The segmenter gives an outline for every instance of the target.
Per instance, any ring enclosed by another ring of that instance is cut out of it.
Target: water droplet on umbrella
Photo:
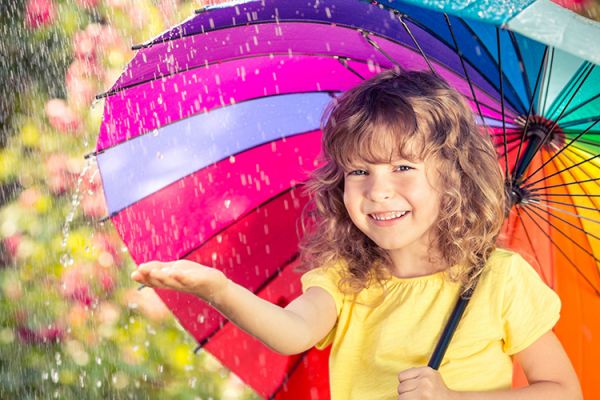
[[[229,208],[231,204],[231,200],[227,199],[224,202],[226,208]]]

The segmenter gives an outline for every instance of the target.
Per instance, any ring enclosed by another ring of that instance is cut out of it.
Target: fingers
[[[450,391],[445,384],[439,372],[428,367],[419,367],[406,370],[398,374],[399,384],[397,388],[398,396],[398,400],[421,399],[450,399]]]
[[[177,279],[173,275],[173,271],[171,265],[174,263],[153,261],[147,263],[141,264],[136,271],[131,274],[131,278],[138,282],[148,286],[161,288],[168,287],[177,287],[178,285]]]
[[[422,367],[419,367],[415,368],[411,368],[403,371],[399,373],[397,377],[399,382],[402,382],[407,380],[416,378],[420,376],[422,372]]]

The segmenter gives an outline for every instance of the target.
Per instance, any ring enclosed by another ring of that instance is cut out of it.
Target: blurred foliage
[[[144,41],[192,14],[202,2],[131,0],[44,0],[10,1],[0,0],[0,166],[0,399],[58,398],[63,399],[129,398],[134,399],[252,399],[258,397],[206,352],[192,353],[197,343],[180,327],[152,289],[137,290],[129,275],[134,266],[111,224],[98,222],[106,213],[98,171],[93,161],[85,162],[83,155],[92,152],[104,105],[93,97],[110,88],[132,55],[130,45]]]

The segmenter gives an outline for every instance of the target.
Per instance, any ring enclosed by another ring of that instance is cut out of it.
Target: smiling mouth
[[[409,211],[398,211],[396,212],[381,213],[375,214],[369,214],[369,217],[377,221],[387,221],[397,219],[402,217],[409,213]]]

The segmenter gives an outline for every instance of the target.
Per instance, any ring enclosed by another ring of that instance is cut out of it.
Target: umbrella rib
[[[583,157],[577,153],[570,149],[568,149],[563,156],[571,163],[575,162],[574,161],[569,155],[571,153],[580,159],[583,159]],[[600,169],[600,165],[596,163],[591,161],[592,160],[584,160],[584,162],[588,162],[589,161],[590,165],[597,169]],[[595,177],[591,175],[590,175],[584,168],[581,172],[589,178],[591,179]],[[555,165],[557,164],[553,162]]]
[[[590,232],[588,232],[584,229],[566,220],[565,220],[549,211],[539,206],[535,205],[535,202],[528,202],[527,205],[533,207],[550,215],[569,225],[574,228],[579,230],[589,235],[595,239],[600,240],[600,237]],[[577,218],[587,220],[593,223],[600,224],[600,221],[592,219],[588,217],[583,216],[555,207],[550,206],[546,205],[544,206],[551,209]]]
[[[517,144],[514,143],[520,139],[518,138],[513,138],[509,140],[508,139],[507,144],[510,144],[510,146],[507,146],[508,152],[509,153],[517,147]],[[505,158],[505,153],[501,151],[498,158]],[[495,148],[502,147],[505,145],[502,143],[498,144],[495,144]]]
[[[591,73],[593,67],[588,70],[587,73],[574,91],[571,97],[565,105],[562,111],[551,127],[547,133],[545,133],[545,138],[549,137],[554,130],[557,125],[558,127],[558,122],[580,89]],[[535,149],[533,153],[537,153],[544,144],[545,140],[540,140]],[[521,183],[525,182],[530,178],[541,168],[543,167],[543,165],[531,174],[524,178]]]
[[[270,283],[288,266],[296,259],[298,258],[298,253],[296,253],[286,260],[283,265],[279,267],[257,288],[253,292],[256,296],[262,290]],[[226,325],[230,322],[228,319],[224,318],[224,321],[222,322],[208,334],[205,338],[200,341],[194,351],[195,354],[217,333]]]
[[[576,184],[580,184],[600,180],[600,178],[591,178],[586,180],[580,181],[576,181],[560,184],[548,186],[537,187],[530,189],[529,188],[529,192],[534,192],[545,189],[549,189],[553,188],[570,186],[571,185]]]
[[[169,73],[165,73],[148,79],[130,84],[119,88],[106,91],[95,96],[98,99],[106,98],[121,92],[150,82],[155,81],[182,73],[200,69],[205,69],[213,65],[217,65],[230,62],[245,60],[256,58],[278,56],[290,56],[289,52],[271,52],[269,53],[263,53],[246,55],[228,58],[223,60],[217,60],[205,63],[179,70]],[[341,57],[339,56],[325,53],[310,53],[298,52],[293,55],[311,56],[335,59]],[[367,64],[365,60],[352,59],[353,61]],[[349,56],[345,58],[351,59]]]
[[[563,115],[563,119],[564,118],[581,108],[594,101],[599,98],[600,98],[600,93],[582,102],[576,106],[572,108],[567,112]]]
[[[508,177],[508,151],[507,147],[506,126],[505,120],[504,99],[503,77],[502,66],[501,50],[500,41],[500,31],[498,27],[496,27],[496,41],[497,45],[498,67],[499,78],[500,88],[500,93],[502,122],[504,147],[505,169],[505,178]]]
[[[549,86],[550,86],[551,76],[553,67],[554,53],[555,50],[553,46],[550,50],[550,61],[546,65],[548,68],[544,72],[544,78],[546,78],[546,71],[547,73],[547,84],[545,89],[543,98],[539,100],[542,102],[540,103],[541,107],[538,108],[541,115],[544,111],[547,99]]]
[[[600,118],[600,114],[595,116],[594,116],[572,121],[567,122],[561,125],[564,128],[572,127],[572,126],[594,121],[595,120]],[[591,132],[593,133],[589,133],[589,135],[600,135],[600,132]]]
[[[590,141],[586,140],[579,140],[578,142],[582,144],[594,147],[600,147],[600,143]],[[586,150],[586,148],[582,146],[577,146],[573,145],[572,147],[574,148],[585,152]]]
[[[479,102],[476,97],[472,82],[468,73],[463,56],[462,52],[459,47],[455,34],[454,30],[451,24],[447,13],[444,13],[444,16],[452,37],[454,44],[456,53],[458,54],[464,73],[468,83],[475,103],[485,131],[489,131],[488,130],[483,114],[481,110]]]
[[[600,209],[597,208],[580,205],[575,206],[571,203],[562,202],[554,200],[539,198],[541,197],[536,197],[535,200],[539,202],[544,202],[548,203],[566,205],[575,207],[579,209],[583,209],[593,211],[600,212]]]
[[[368,43],[370,45],[384,56],[394,64],[397,68],[401,70],[405,70],[397,61],[381,48],[381,46],[370,37],[368,32],[362,29],[358,29],[359,32]]]
[[[553,132],[554,128],[558,125],[558,123],[563,116],[569,106],[587,79],[591,74],[591,73],[595,67],[595,64],[590,64],[591,66],[576,88],[573,92],[567,103],[566,103],[558,117],[554,120],[554,123],[551,128],[548,134],[548,135]]]
[[[524,229],[526,237],[533,252],[536,260],[538,263],[538,265],[542,266],[542,264],[535,250],[537,246],[534,246],[530,236],[529,231],[526,224],[525,224],[520,211],[519,207],[515,207],[516,212],[518,217],[521,222],[522,226]],[[545,273],[545,270],[541,267],[540,270],[543,276],[542,276],[547,283],[549,280]]]
[[[576,241],[568,235],[566,234],[555,224],[546,219],[540,214],[534,210],[530,206],[529,210],[542,220],[544,220],[557,231],[574,244],[591,257],[598,263],[600,263],[600,259],[596,258],[593,253],[589,251],[582,246]],[[586,234],[592,236],[590,233],[580,228],[577,228]],[[559,219],[560,218],[552,214],[549,214]]]
[[[537,75],[534,90],[530,98],[530,103],[523,131],[524,134],[527,130],[529,126],[530,119],[533,114],[534,107],[534,98],[539,86],[541,74],[544,66],[547,59],[548,51],[548,47],[545,47],[544,53]],[[513,182],[516,178],[515,174],[517,163],[520,158],[522,147],[525,140],[525,135],[523,134],[521,140],[517,153],[511,176]]]
[[[508,34],[511,40],[514,49],[520,64],[521,65],[526,66],[519,46],[514,31],[508,31]],[[524,67],[521,69],[521,75],[523,79],[525,88],[527,90],[528,98],[533,99],[535,92],[535,87],[532,94],[530,87],[529,79]],[[530,100],[530,107],[532,103]],[[542,57],[542,63],[544,58]],[[547,49],[547,47],[544,48]]]
[[[334,56],[334,58],[338,60],[342,66],[355,75],[364,81],[366,79],[362,75],[349,65],[348,62],[349,58],[348,57]]]
[[[582,82],[578,83],[581,85],[587,78],[591,73],[594,68],[594,64],[590,63],[585,63],[584,67],[580,68],[575,74],[575,78],[572,85],[570,85],[568,89],[560,95],[561,99],[560,100],[556,99],[553,103],[553,107],[545,114],[552,120],[551,116],[559,109],[565,98],[571,97],[570,103],[575,95],[579,88],[578,87],[572,95],[568,94],[570,93],[581,78]],[[560,117],[556,118],[556,124],[562,118],[566,111],[568,104],[567,104],[560,113]]]
[[[406,31],[411,38],[417,48],[427,64],[430,70],[433,74],[437,76],[437,72],[433,69],[432,65],[421,47],[414,36],[412,32],[404,20],[405,15],[398,12],[398,13],[395,14],[397,15],[399,20]]]
[[[600,116],[587,128],[581,132],[566,145],[557,152],[553,154],[551,158],[547,160],[539,167],[532,173],[527,176],[521,183],[524,183],[533,176],[535,175],[544,167],[566,149],[581,137],[585,134],[599,122],[600,122]],[[522,186],[524,187],[528,187],[544,179],[544,178],[529,184]],[[537,151],[540,149],[536,149],[536,153]]]
[[[527,209],[523,207],[523,210],[525,213],[534,223],[540,230],[550,241],[555,247],[565,258],[573,267],[577,272],[590,286],[599,297],[600,295],[600,289],[596,288],[594,285],[587,277],[577,266],[565,252],[561,248],[553,239],[538,223],[529,213]],[[596,258],[592,256],[594,259]]]
[[[584,160],[576,164],[558,171],[546,177],[547,178],[554,176],[557,174],[567,171],[583,163],[589,162],[593,167],[600,168],[600,166],[592,162],[593,159],[600,156],[598,153],[597,155],[588,159],[584,159]],[[567,150],[563,156],[565,158],[571,163],[574,163],[574,161],[568,154],[569,152],[574,154],[580,158],[583,158],[571,150]],[[581,172],[589,178],[593,178],[594,177],[587,173],[585,169],[582,169]],[[541,179],[533,183],[537,183],[545,179]],[[558,170],[558,165],[553,161]],[[526,187],[530,187],[529,185]]]
[[[497,64],[491,52],[487,47],[481,40],[479,35],[468,25],[464,19],[458,19],[467,31],[471,32],[473,40],[477,42],[480,46],[480,48],[483,52],[487,54],[492,63]],[[521,112],[526,109],[526,105],[522,103],[522,101],[517,94],[515,97],[519,104],[517,106],[507,99],[507,101],[511,106],[515,110],[521,110],[517,112]],[[497,87],[494,83],[488,80],[492,86]],[[512,90],[514,91],[514,87],[510,84]],[[480,72],[479,69],[475,68]],[[481,75],[485,76],[484,74]]]

